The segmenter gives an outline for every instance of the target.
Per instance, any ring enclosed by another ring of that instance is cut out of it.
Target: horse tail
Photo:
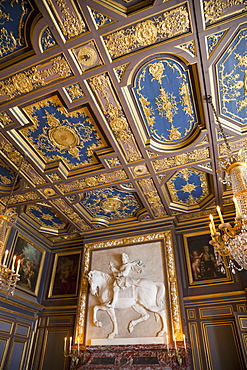
[[[163,309],[165,305],[165,299],[164,301],[165,295],[165,287],[163,283],[161,282],[155,282],[155,284],[157,288],[157,293],[156,297],[157,305],[158,307]]]

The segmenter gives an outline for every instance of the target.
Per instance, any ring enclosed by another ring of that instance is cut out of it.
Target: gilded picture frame
[[[88,277],[89,272],[100,270],[105,274],[110,274],[110,265],[119,266],[122,254],[127,253],[131,261],[140,258],[143,263],[149,266],[146,271],[146,278],[152,280],[157,278],[160,282],[162,277],[155,276],[159,269],[154,265],[150,266],[155,260],[151,256],[155,255],[153,249],[160,245],[162,251],[158,258],[160,259],[159,264],[163,263],[163,270],[164,284],[167,290],[165,296],[168,318],[168,335],[170,340],[173,341],[173,334],[177,340],[183,340],[183,335],[179,293],[174,252],[173,240],[171,230],[167,232],[143,235],[135,237],[122,238],[96,243],[89,243],[84,246],[83,267],[78,305],[76,325],[75,342],[86,345],[98,345],[97,338],[92,340],[95,332],[99,327],[92,329],[93,323],[93,309],[97,299],[91,293]],[[99,333],[99,346],[102,340],[108,341],[106,331],[103,335]],[[121,322],[127,321],[124,314],[120,314],[118,309],[117,314]],[[166,342],[167,338],[163,335],[163,341]],[[105,312],[101,311],[103,315],[108,316]],[[126,326],[125,324],[125,334],[127,333]],[[149,248],[149,258],[147,252]],[[154,271],[154,275],[150,272],[150,271]],[[133,310],[130,306],[129,310]]]
[[[13,250],[13,256],[16,255],[15,266],[15,270],[20,259],[20,270],[19,268],[20,279],[17,283],[18,288],[34,295],[37,296],[38,294],[45,256],[45,251],[34,243],[22,235],[18,233],[15,239]]]
[[[80,265],[80,257],[81,253],[77,251],[60,253],[55,254],[50,285],[49,289],[48,298],[71,297],[77,296],[78,292],[79,271]]]
[[[217,262],[215,257],[214,252],[213,246],[209,244],[210,239],[211,241],[210,233],[204,232],[198,232],[196,233],[190,233],[183,235],[184,246],[185,250],[185,254],[188,274],[189,286],[204,286],[210,284],[228,283],[233,282],[232,276],[229,269],[225,268],[225,272],[224,274],[220,266]],[[228,264],[226,258],[222,257],[224,262],[227,267]]]

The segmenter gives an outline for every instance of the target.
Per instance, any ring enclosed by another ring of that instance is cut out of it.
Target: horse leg
[[[94,325],[98,327],[102,327],[102,323],[101,322],[97,320],[97,313],[100,308],[101,310],[101,306],[96,305],[95,307],[94,305],[93,312],[93,321]]]
[[[109,308],[107,305],[103,304],[102,305],[98,305],[94,306],[93,313],[93,323],[98,327],[102,327],[102,323],[101,322],[97,320],[97,314],[98,310],[106,311],[110,317],[111,320],[113,325],[113,329],[111,333],[108,336],[109,339],[113,339],[116,334],[117,336],[118,332],[118,327],[115,312],[114,308]]]
[[[113,339],[118,333],[118,328],[116,316],[114,308],[110,308],[106,307],[107,308],[107,312],[110,317],[111,320],[113,325],[113,329],[111,333],[108,334],[108,338],[111,339]]]
[[[167,322],[166,313],[164,309],[160,309],[159,307],[152,306],[154,307],[149,307],[149,310],[155,313],[155,317],[157,314],[161,318],[161,322],[162,326],[160,331],[158,332],[156,336],[159,337],[164,336],[167,332]]]
[[[131,320],[128,326],[128,329],[130,333],[132,332],[135,326],[136,325],[141,322],[144,321],[145,321],[149,318],[149,314],[147,312],[145,308],[138,304],[136,304],[131,307],[136,311],[136,312],[141,314],[141,316],[140,318],[135,320]]]

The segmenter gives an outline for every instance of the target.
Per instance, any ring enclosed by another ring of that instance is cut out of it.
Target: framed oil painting
[[[184,235],[185,257],[186,255],[187,266],[189,281],[189,285],[200,285],[232,282],[232,278],[229,269],[225,269],[225,273],[222,272],[221,266],[217,263],[213,247],[208,243],[211,239],[210,234],[205,232],[203,233],[193,233]],[[223,261],[227,263],[226,259],[223,257]]]
[[[17,267],[18,260],[20,260],[20,268],[19,272],[20,276],[20,280],[18,281],[17,286],[26,290],[27,291],[36,295],[38,294],[39,285],[44,262],[45,252],[40,248],[24,237],[18,234],[16,241],[13,254],[16,255],[16,260],[15,262]]]
[[[52,274],[51,281],[48,298],[67,296],[69,297],[77,295],[78,289],[79,270],[80,252],[73,252],[71,253],[64,253],[56,254],[55,257]]]

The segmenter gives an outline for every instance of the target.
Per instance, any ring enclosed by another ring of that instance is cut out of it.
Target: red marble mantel
[[[176,354],[175,348],[170,348],[168,352],[166,346],[162,344],[150,345],[124,345],[94,346],[80,347],[80,353],[78,357],[78,352],[76,346],[72,347],[72,352],[76,355],[74,362],[72,356],[71,360],[70,369],[73,370],[102,370],[115,370],[119,369],[124,370],[135,370],[139,369],[154,370],[192,370],[192,367],[190,359],[190,350],[185,351],[182,342],[177,342],[178,356],[174,355]],[[76,361],[79,356],[78,364]]]

